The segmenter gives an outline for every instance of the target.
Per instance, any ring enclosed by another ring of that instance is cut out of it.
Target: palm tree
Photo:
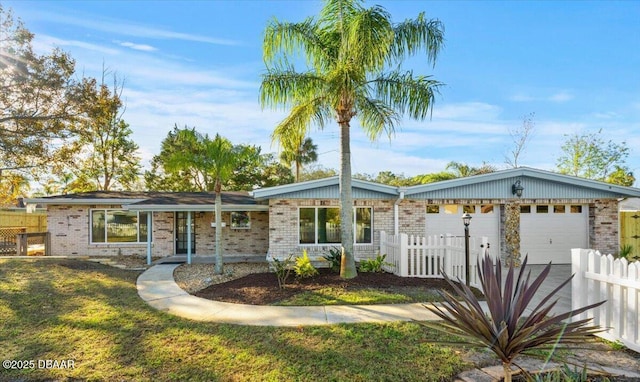
[[[451,161],[446,165],[445,169],[448,170],[453,170],[456,177],[460,178],[462,177],[466,177],[474,175],[474,170],[476,170],[465,163],[453,161]]]
[[[443,26],[439,20],[426,19],[422,12],[417,18],[393,24],[389,13],[379,5],[364,9],[360,0],[327,0],[317,19],[310,18],[298,23],[281,22],[275,19],[269,22],[265,31],[263,53],[267,68],[261,84],[261,104],[265,107],[291,107],[291,112],[275,129],[274,136],[284,136],[296,131],[308,131],[312,123],[322,130],[330,119],[338,122],[340,133],[340,155],[341,243],[345,258],[341,271],[341,277],[350,278],[357,276],[353,252],[353,201],[351,191],[350,123],[355,116],[370,139],[375,140],[384,132],[391,138],[402,116],[406,114],[415,119],[422,120],[429,116],[440,83],[429,76],[414,76],[411,71],[401,71],[400,66],[405,58],[426,50],[426,62],[433,65],[443,43]],[[309,67],[303,72],[297,72],[291,63],[301,58],[307,61]]]
[[[299,183],[302,166],[317,161],[317,145],[315,145],[310,137],[305,138],[304,135],[298,134],[277,138],[280,142],[283,148],[280,157],[281,161],[290,168],[291,163],[295,163],[295,181]]]
[[[473,167],[461,162],[451,161],[446,165],[446,170],[454,170],[454,176],[458,178],[484,174],[495,172],[496,168],[492,165],[485,162],[479,167]]]
[[[222,186],[232,174],[237,164],[246,153],[234,147],[229,140],[217,134],[212,141],[207,135],[200,134],[193,129],[184,128],[175,132],[175,139],[178,147],[189,147],[189,150],[177,150],[172,152],[165,162],[169,169],[173,171],[181,169],[186,170],[193,170],[200,174],[206,191],[215,191],[215,212],[216,226],[215,239],[216,243],[215,250],[216,261],[215,268],[215,274],[223,274],[222,239],[222,221],[221,212],[222,202],[221,198]]]

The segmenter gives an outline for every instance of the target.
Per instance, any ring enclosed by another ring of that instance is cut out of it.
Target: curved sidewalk
[[[150,305],[155,308],[180,317],[201,321],[260,326],[290,326],[321,325],[343,323],[383,322],[421,320],[419,321],[434,320],[438,318],[421,304],[353,305],[331,306],[287,307],[279,306],[263,306],[227,303],[195,297],[182,290],[174,281],[173,270],[181,264],[160,264],[150,268],[138,277],[137,288],[139,296]],[[472,369],[459,374],[454,380],[458,382],[488,382],[497,380],[503,375],[502,366],[494,366],[481,369]],[[590,369],[612,374],[638,378],[640,374],[626,370],[589,364]],[[529,360],[526,366],[531,370],[555,367],[560,365],[545,363],[539,360]]]
[[[264,306],[230,303],[208,300],[190,295],[176,284],[173,277],[173,271],[179,264],[162,264],[151,267],[139,276],[137,282],[138,294],[143,300],[156,309],[181,317],[199,321],[261,326],[292,326],[321,325],[343,323],[383,322],[420,320],[424,321],[438,318],[420,303],[408,304],[363,305],[307,306],[294,307],[284,306]]]

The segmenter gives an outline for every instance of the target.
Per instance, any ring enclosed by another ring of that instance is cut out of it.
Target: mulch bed
[[[394,293],[402,293],[406,291],[419,289],[430,290],[452,290],[444,280],[436,279],[406,278],[387,273],[359,273],[357,277],[347,280],[343,279],[336,273],[328,269],[319,269],[319,274],[311,278],[303,279],[295,279],[292,275],[284,289],[279,288],[275,273],[255,273],[223,283],[212,285],[195,293],[196,296],[212,300],[257,305],[270,305],[292,297],[300,293],[317,290],[328,287],[345,289],[351,291],[365,289],[378,289]]]

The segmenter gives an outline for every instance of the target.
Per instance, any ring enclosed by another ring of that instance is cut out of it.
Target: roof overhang
[[[204,204],[194,205],[164,205],[142,204],[134,204],[132,205],[127,205],[123,206],[124,209],[132,211],[153,212],[185,212],[189,211],[194,212],[215,212],[215,204],[203,205]],[[238,211],[269,211],[269,205],[252,205],[232,204],[230,205],[223,205],[221,211],[225,212]]]
[[[339,177],[337,176],[303,182],[265,188],[255,190],[249,193],[257,199],[263,199],[276,198],[283,195],[331,186],[339,186]],[[399,193],[398,187],[356,179],[352,179],[352,188],[357,188],[389,195],[389,197],[397,197]]]
[[[140,199],[106,198],[102,199],[90,198],[66,198],[63,197],[59,198],[24,198],[24,204],[58,205],[82,205],[113,204],[126,205],[138,203],[145,201],[147,199]]]
[[[467,186],[471,186],[509,178],[526,177],[564,184],[574,187],[580,187],[610,193],[612,197],[640,197],[640,189],[631,187],[627,187],[589,179],[526,167],[520,167],[516,168],[498,171],[491,173],[460,178],[408,187],[404,195],[409,198],[413,195],[428,192]]]

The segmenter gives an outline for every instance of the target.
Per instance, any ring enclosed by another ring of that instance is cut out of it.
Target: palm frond
[[[318,26],[311,17],[302,22],[297,23],[281,22],[274,18],[268,23],[264,33],[263,46],[263,58],[268,67],[281,65],[286,62],[288,56],[300,56],[306,58],[309,64],[322,66],[323,62],[330,59],[329,48],[322,37],[318,32]]]
[[[396,126],[399,124],[400,117],[396,111],[380,100],[366,97],[356,99],[356,108],[362,127],[369,138],[373,141],[377,139],[384,131],[390,139],[395,133]]]
[[[212,140],[208,138],[204,141],[204,151],[205,155],[204,159],[207,163],[206,167],[213,178],[222,182],[224,182],[234,170],[240,158],[243,153],[238,152],[233,145],[228,139],[216,134],[215,138]]]
[[[387,104],[403,113],[407,113],[411,117],[415,119],[422,120],[430,115],[435,99],[435,94],[439,93],[439,87],[443,85],[441,82],[435,80],[430,76],[420,76],[414,77],[411,71],[403,73],[396,71],[384,74],[370,81],[376,95]]]
[[[336,29],[341,32],[343,26],[349,23],[352,16],[363,9],[363,0],[326,0],[320,12],[319,24],[322,29]]]
[[[327,121],[334,117],[321,97],[302,104],[295,105],[288,116],[276,126],[272,135],[273,140],[285,139],[289,136],[302,135],[306,135],[311,125],[315,123],[319,129],[323,129]]]
[[[391,17],[387,11],[377,5],[357,13],[351,20],[346,30],[346,38],[342,38],[341,51],[342,62],[348,61],[357,65],[358,71],[365,72],[378,72],[382,70],[391,52],[391,48],[394,40],[394,33],[392,25],[390,21]]]
[[[262,107],[270,107],[274,108],[278,107],[287,108],[294,104],[317,98],[317,93],[326,86],[326,81],[324,77],[312,72],[299,73],[292,68],[278,70],[269,70],[263,77],[260,89],[260,100]]]
[[[426,19],[424,13],[420,13],[416,20],[408,19],[394,26],[395,36],[393,47],[393,54],[391,57],[395,62],[400,61],[407,56],[412,56],[424,49],[427,54],[427,62],[434,66],[438,55],[444,44],[444,26],[441,21],[434,19]]]

